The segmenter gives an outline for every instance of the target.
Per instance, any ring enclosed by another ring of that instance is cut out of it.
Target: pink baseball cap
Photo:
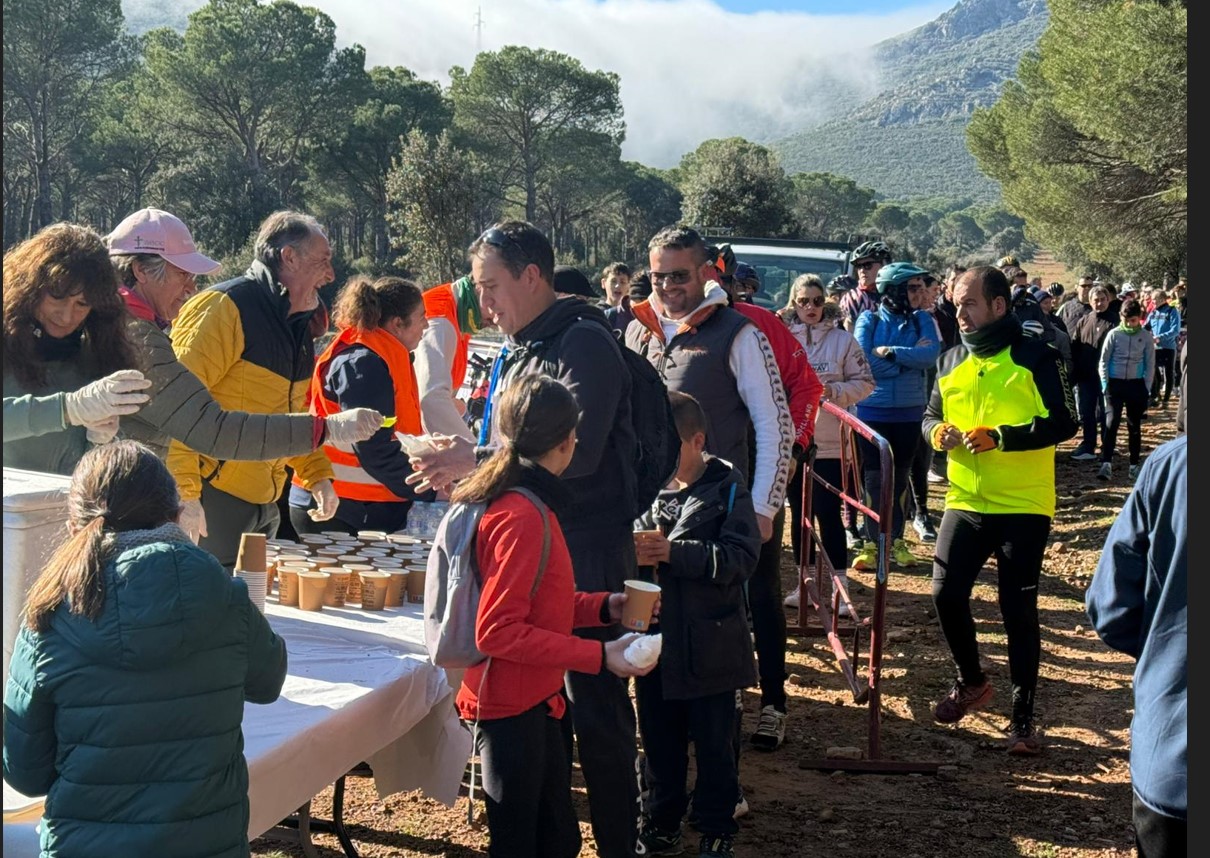
[[[106,238],[110,255],[141,254],[157,255],[185,271],[195,275],[213,273],[221,264],[198,252],[188,229],[180,219],[169,213],[155,208],[144,208],[126,217]]]

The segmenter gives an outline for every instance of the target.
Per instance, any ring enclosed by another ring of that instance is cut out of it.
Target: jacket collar
[[[162,331],[167,331],[171,325],[169,321],[159,316],[151,306],[140,296],[123,284],[118,290],[128,309],[132,315],[139,319],[152,322]]]
[[[702,302],[691,312],[677,321],[667,317],[655,291],[644,301],[632,305],[635,317],[661,341],[665,341],[663,321],[680,322],[675,335],[694,331],[720,308],[728,305],[728,294],[714,280],[707,283]]]

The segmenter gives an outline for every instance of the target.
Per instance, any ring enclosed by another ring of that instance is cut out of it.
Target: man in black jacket
[[[509,336],[494,365],[479,447],[495,443],[491,405],[515,378],[530,372],[544,372],[559,379],[572,391],[580,411],[575,456],[561,477],[572,495],[569,504],[557,513],[573,564],[577,590],[621,592],[624,580],[637,575],[633,538],[635,437],[631,420],[629,371],[602,311],[579,297],[557,298],[553,249],[544,235],[529,223],[512,221],[495,224],[471,244],[468,253],[483,317]],[[587,784],[593,832],[601,858],[629,858],[634,855],[639,810],[636,772],[635,714],[625,681],[607,672],[593,676],[569,672],[567,686],[581,767]],[[466,439],[437,436],[438,450],[413,459],[415,482],[442,488],[470,473],[476,463],[474,448]],[[585,637],[612,639],[621,633],[616,626],[576,630]]]
[[[1074,370],[1078,397],[1077,401],[1083,439],[1071,457],[1078,461],[1096,461],[1097,442],[1104,425],[1104,405],[1098,367],[1101,349],[1108,332],[1118,325],[1120,319],[1117,309],[1112,307],[1110,291],[1102,286],[1095,286],[1090,291],[1091,311],[1079,319],[1071,333]]]

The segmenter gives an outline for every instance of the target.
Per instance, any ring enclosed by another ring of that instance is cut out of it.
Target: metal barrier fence
[[[791,525],[801,528],[800,555],[796,560],[801,585],[797,622],[787,625],[788,635],[825,635],[856,703],[868,706],[867,753],[862,760],[804,759],[799,764],[801,768],[877,773],[935,773],[940,764],[883,759],[881,741],[881,676],[889,569],[889,556],[892,543],[893,455],[888,442],[864,423],[829,401],[820,406],[839,421],[841,436],[841,486],[833,486],[815,472],[813,459],[804,464],[802,518]],[[812,494],[816,485],[838,496],[843,506],[861,513],[877,524],[877,556],[872,614],[862,619],[850,598],[843,578],[832,566],[812,520]],[[857,442],[858,435],[878,447],[880,482],[876,510],[865,504]],[[868,635],[868,662],[864,676],[859,674],[862,634]],[[849,623],[842,627],[838,609],[842,602],[848,607]],[[821,599],[822,582],[831,582],[831,599]],[[851,631],[852,653],[847,650],[842,635]]]

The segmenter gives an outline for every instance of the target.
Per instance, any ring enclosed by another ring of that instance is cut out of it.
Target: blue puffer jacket
[[[918,310],[909,315],[896,315],[883,304],[876,312],[864,311],[858,319],[854,334],[869,361],[876,385],[874,392],[857,405],[857,416],[863,420],[920,420],[930,395],[927,383],[928,370],[934,367],[940,352],[940,345],[935,323],[925,311]],[[874,350],[882,345],[892,347],[891,355],[885,358],[875,356]],[[923,339],[927,344],[916,345]]]
[[[1146,327],[1151,331],[1155,338],[1157,349],[1176,350],[1181,326],[1180,312],[1170,304],[1166,306],[1154,308],[1147,318]]]
[[[241,726],[245,701],[268,704],[279,696],[286,672],[286,648],[250,600],[244,582],[229,577],[214,557],[191,543],[180,529],[170,523],[155,530],[116,534],[105,569],[106,605],[95,622],[57,607],[44,634],[20,629],[5,695],[3,772],[6,782],[28,795],[47,795],[41,834],[42,856],[156,856],[160,858],[241,858],[249,855],[248,777]]]

